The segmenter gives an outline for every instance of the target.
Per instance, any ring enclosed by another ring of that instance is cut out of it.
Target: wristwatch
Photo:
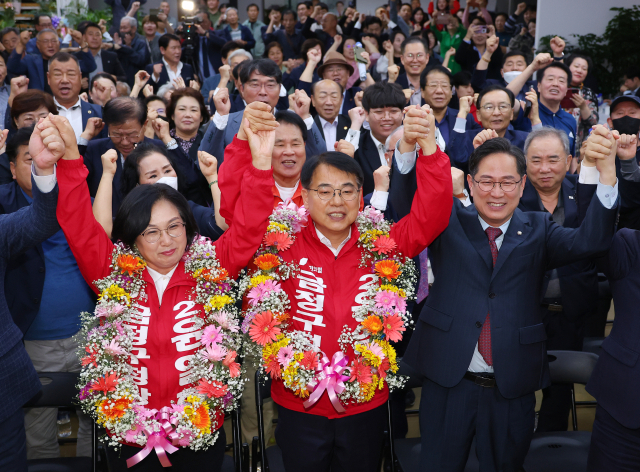
[[[178,146],[178,144],[175,138],[174,138],[166,144],[166,148],[169,150],[172,150],[177,148]]]

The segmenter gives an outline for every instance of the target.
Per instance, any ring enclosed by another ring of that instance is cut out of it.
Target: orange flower
[[[201,275],[204,279],[210,282],[220,282],[226,280],[228,277],[228,272],[223,267],[220,271],[219,275],[216,276],[212,275],[211,270],[209,269],[204,269],[202,270]]]
[[[395,240],[387,236],[381,236],[374,241],[373,242],[374,247],[373,251],[382,254],[389,254],[392,250],[396,248]]]
[[[278,257],[272,254],[264,254],[254,259],[254,262],[257,267],[262,270],[269,270],[276,267],[280,265],[280,261]]]
[[[379,332],[383,329],[383,325],[378,316],[372,315],[363,320],[362,324],[367,330],[373,334],[377,334]]]
[[[211,426],[210,418],[208,410],[203,403],[194,413],[190,418],[193,425],[197,428],[202,431],[206,431],[210,430]]]
[[[282,313],[276,312],[274,313],[277,324],[281,324],[291,317],[290,316],[288,313]]]
[[[124,416],[124,415],[129,408],[131,403],[131,400],[125,398],[121,398],[112,403],[110,400],[103,400],[100,404],[100,413],[110,420]]]
[[[381,277],[385,278],[389,280],[396,279],[400,275],[399,266],[395,261],[389,260],[383,260],[375,263],[375,272]]]
[[[136,272],[140,271],[145,267],[145,263],[141,259],[137,257],[124,254],[126,255],[120,255],[117,259],[117,265],[121,272],[123,274],[127,273],[132,276]]]
[[[270,232],[265,235],[264,240],[266,246],[268,247],[275,246],[278,251],[284,251],[288,249],[291,245],[293,241],[292,240],[287,233],[281,232]]]
[[[262,346],[266,345],[269,342],[275,341],[277,336],[281,331],[279,327],[277,327],[278,322],[274,319],[271,311],[265,311],[255,316],[249,329],[249,333],[252,340]]]

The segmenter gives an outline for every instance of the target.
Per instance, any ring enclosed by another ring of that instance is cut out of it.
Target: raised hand
[[[141,89],[143,88],[150,78],[150,75],[144,70],[139,70],[135,75],[135,81],[134,86],[136,86]],[[155,64],[154,66],[154,73],[155,71]],[[158,76],[159,74],[160,72],[158,72]],[[162,66],[162,64],[159,65]],[[161,71],[161,67],[160,70]]]
[[[197,91],[201,90],[200,89],[200,85],[198,81],[194,80],[190,80],[189,85],[189,87]]]
[[[314,65],[316,65],[322,60],[322,56],[321,52],[314,48],[308,50],[307,55],[308,62]]]
[[[340,34],[336,34],[334,37],[334,44],[336,44],[336,48],[337,47],[341,44],[343,39],[341,35]]]
[[[630,135],[624,134],[620,136],[617,147],[617,156],[622,160],[630,160],[635,158],[637,150],[638,139],[636,134]]]
[[[293,111],[299,116],[305,119],[310,117],[309,109],[310,109],[311,100],[308,96],[304,90],[300,90],[296,89],[293,95],[293,99],[291,103]]]
[[[60,136],[57,129],[50,120],[51,114],[47,118],[41,119],[34,128],[29,141],[29,152],[35,165],[39,175],[49,175],[53,173],[54,166],[60,158],[64,155],[65,149],[64,142]]]
[[[0,149],[4,150],[9,131],[10,130],[6,129],[0,132]]]
[[[473,97],[469,97],[468,96],[464,97],[460,97],[459,100],[459,110],[458,117],[467,119],[466,118],[467,116],[470,112],[471,106],[473,102]]]
[[[453,195],[459,195],[463,193],[464,189],[464,182],[465,180],[463,171],[455,167],[451,167],[451,173],[453,189]]]
[[[393,45],[390,40],[385,40],[383,43],[383,49],[388,53],[393,52]]]
[[[532,86],[531,88],[525,95],[526,99],[531,102],[531,107],[529,115],[530,120],[532,125],[536,125],[542,122],[539,117],[539,113],[538,96]]]
[[[546,53],[541,53],[536,55],[533,62],[533,66],[534,70],[538,70],[545,67],[554,61],[550,54]]]
[[[271,106],[265,103],[256,101],[248,105],[244,110],[242,122],[243,124],[248,123],[253,133],[257,133],[261,131],[274,131],[279,125],[274,116],[271,110]],[[238,133],[238,138],[242,140],[247,140],[248,136],[245,132],[244,126],[241,127]]]
[[[148,85],[145,85],[142,91],[143,91],[143,95],[146,97],[148,97],[154,94],[153,88],[150,84],[146,84]]]
[[[581,153],[583,160],[583,165],[590,167],[595,166],[596,161],[608,158],[608,155],[617,153],[616,141],[611,133],[611,131],[602,125],[597,125],[593,127],[592,132],[586,140],[587,145],[583,153]]]
[[[518,16],[525,12],[527,6],[526,2],[522,2],[518,4],[514,15]]]
[[[344,153],[353,158],[355,154],[355,146],[349,142],[343,139],[342,139],[335,143],[334,142],[334,147],[335,151]]]
[[[20,34],[19,40],[23,47],[27,47],[26,46],[32,35],[31,31],[27,30],[23,30]]]
[[[49,119],[56,127],[59,135],[64,142],[65,150],[64,154],[62,158],[66,160],[74,160],[80,158],[75,132],[68,119],[62,116],[49,114]]]
[[[389,192],[390,180],[390,166],[381,166],[373,172],[374,182],[375,187],[374,187],[376,191],[385,192]]]
[[[348,114],[351,120],[351,130],[359,130],[366,119],[365,111],[362,106],[357,106],[348,111]]]
[[[404,121],[404,129],[401,141],[409,147],[413,148],[417,143],[419,138],[427,136],[430,132],[427,117],[427,112],[416,105],[414,106],[409,106],[404,109],[405,116]]]
[[[117,168],[117,164],[118,154],[115,149],[109,149],[106,153],[101,156],[102,165],[103,167],[103,175],[115,176]]]
[[[87,122],[86,126],[81,136],[85,139],[89,141],[99,135],[104,127],[104,123],[101,118],[96,117],[94,118],[89,118]]]
[[[474,149],[476,149],[487,141],[491,139],[497,138],[499,137],[495,130],[491,129],[484,129],[477,134],[473,141],[473,145]]]
[[[177,78],[173,80],[173,84],[176,90],[184,88],[186,88],[186,85],[183,78],[181,77],[177,77]]]
[[[9,106],[12,106],[14,98],[22,93],[26,92],[28,89],[29,79],[25,76],[19,76],[11,79],[10,86],[10,95],[8,101]]]
[[[155,133],[163,142],[164,144],[168,144],[173,139],[170,135],[169,128],[169,122],[162,119],[156,118],[151,123]]]
[[[354,95],[354,102],[357,107],[362,107],[362,102],[364,91],[361,90]]]
[[[212,155],[206,152],[202,151],[198,151],[198,158],[201,172],[207,180],[208,184],[216,180],[217,180],[218,170],[217,163],[217,159]]]
[[[114,45],[118,45],[121,46],[122,44],[122,39],[119,34],[120,33],[114,33],[113,38]]]
[[[388,67],[388,72],[387,70],[388,76],[388,81],[392,83],[395,83],[399,75],[399,70],[400,72],[399,66],[398,66],[394,64]]]
[[[218,90],[218,92],[214,95],[213,99],[216,110],[219,115],[224,116],[229,114],[231,106],[228,88],[225,87]]]
[[[220,83],[225,83],[225,84],[229,81],[230,77],[230,71],[231,73],[230,65],[226,64],[219,68],[220,79]]]
[[[555,57],[563,56],[562,55],[563,53],[566,45],[564,40],[558,36],[556,36],[550,40],[550,46],[552,50]]]
[[[267,131],[252,131],[252,127],[248,119],[243,118],[243,124],[242,129],[246,136],[251,150],[253,167],[263,170],[267,170],[271,168],[271,163],[272,153],[275,141],[275,129]],[[274,116],[273,121],[277,124]]]
[[[495,52],[499,45],[499,39],[497,36],[493,35],[488,38],[487,37],[486,45],[486,49],[491,55]]]
[[[159,77],[161,73],[163,68],[163,63],[153,64],[153,73],[154,77]]]

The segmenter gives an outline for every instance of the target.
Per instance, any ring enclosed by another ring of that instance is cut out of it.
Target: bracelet
[[[169,150],[172,150],[177,148],[178,146],[177,142],[174,137],[173,139],[166,144],[166,148]]]
[[[211,188],[214,184],[218,183],[218,180],[217,179],[215,180],[210,183],[209,184],[209,189],[211,189]]]
[[[483,56],[485,55],[481,56],[481,60],[483,60],[488,63],[490,63],[490,60],[488,60]]]

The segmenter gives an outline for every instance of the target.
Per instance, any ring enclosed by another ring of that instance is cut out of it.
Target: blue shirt
[[[448,123],[447,118],[450,110],[447,106],[447,109],[443,118],[439,123],[436,119],[435,124],[438,129],[439,129],[442,136],[446,144],[448,145],[449,141],[449,136],[450,138]]]
[[[52,340],[69,338],[78,332],[80,328],[80,312],[93,312],[95,308],[94,294],[83,278],[62,230],[61,230],[41,244],[44,253],[46,273],[42,294],[40,308],[36,317],[25,336],[25,340]],[[32,204],[32,199],[23,192],[28,202]]]
[[[569,138],[571,151],[571,155],[575,157],[575,139],[577,131],[577,125],[575,117],[567,112],[560,108],[555,114],[540,102],[539,103],[539,116],[541,121],[544,126],[549,126],[566,132]]]

